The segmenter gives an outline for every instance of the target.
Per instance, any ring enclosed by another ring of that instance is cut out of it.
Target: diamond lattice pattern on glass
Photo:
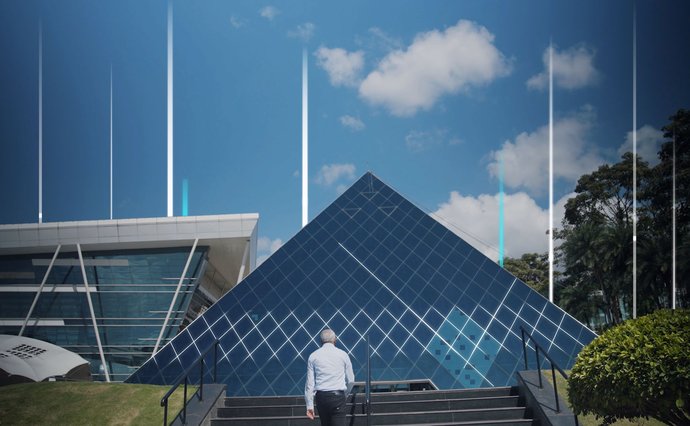
[[[372,345],[372,380],[399,380],[430,379],[439,389],[503,386],[515,384],[515,372],[524,366],[520,329],[522,324],[563,368],[571,367],[579,350],[596,336],[593,332],[524,284],[374,176],[368,172],[282,247],[129,378],[129,382],[162,384],[171,382],[215,340],[220,338],[218,380],[228,385],[228,395],[298,395],[303,392],[307,358],[318,346],[318,333],[327,326],[338,334],[338,344],[351,355],[357,381],[365,379],[367,334]]]

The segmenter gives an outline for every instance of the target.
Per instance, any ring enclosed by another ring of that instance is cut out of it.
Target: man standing
[[[336,337],[334,331],[325,328],[320,334],[322,347],[311,354],[308,360],[307,377],[305,387],[305,398],[307,410],[306,416],[313,420],[315,416],[314,411],[315,404],[322,424],[322,426],[345,426],[345,417],[346,395],[350,393],[353,386],[354,376],[351,362],[346,352],[335,347]]]

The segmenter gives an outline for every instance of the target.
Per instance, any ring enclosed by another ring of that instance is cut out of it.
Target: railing
[[[162,398],[160,403],[164,410],[164,416],[163,425],[168,426],[168,399],[179,386],[184,382],[183,401],[183,406],[181,412],[181,419],[183,424],[186,424],[187,395],[187,391],[190,375],[198,362],[200,366],[199,377],[199,386],[196,392],[200,401],[203,401],[203,386],[205,357],[213,348],[214,354],[212,383],[215,383],[217,379],[217,351],[219,340],[215,340],[209,348],[201,354],[197,358],[176,380],[173,385]]]
[[[367,349],[367,374],[365,386],[365,406],[364,406],[367,418],[366,417],[366,422],[367,426],[370,426],[371,416],[371,355],[370,351],[371,349],[369,336],[368,333],[366,337]]]
[[[563,369],[561,369],[542,347],[539,344],[530,333],[525,330],[523,326],[520,326],[525,366],[526,371],[528,368],[527,346],[526,342],[525,335],[531,340],[534,345],[539,382],[539,388],[542,389],[543,387],[541,369],[541,365],[539,357],[539,352],[541,351],[544,357],[550,362],[551,368],[553,385],[556,408],[556,412],[560,413],[560,407],[555,372],[556,370],[568,381],[568,376]],[[575,424],[578,425],[578,419],[575,415]]]

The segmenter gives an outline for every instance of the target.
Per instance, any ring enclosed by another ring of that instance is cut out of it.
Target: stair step
[[[524,419],[528,411],[523,407],[512,407],[508,408],[453,410],[395,413],[375,413],[371,415],[372,424],[381,425],[426,424],[440,423],[455,424],[465,422],[475,422],[483,421],[485,425],[498,420],[509,420]],[[313,426],[314,424],[302,414],[302,417],[282,416],[270,416],[258,418],[253,417],[217,418],[211,420],[212,426],[232,425],[261,426]],[[366,424],[366,415],[360,414],[348,415],[348,424],[358,426]],[[503,422],[499,424],[507,424]]]
[[[500,396],[498,397],[466,398],[460,399],[438,399],[403,401],[392,401],[378,400],[372,405],[375,413],[399,413],[413,411],[446,411],[450,410],[503,408],[510,407],[518,407],[519,396]],[[297,405],[247,406],[240,406],[222,407],[218,409],[218,417],[231,417],[284,416],[303,416],[305,411],[305,405],[302,403]],[[361,403],[353,406],[350,402],[345,411],[349,413],[356,413],[364,408]]]
[[[503,387],[499,388],[490,388],[468,389],[437,391],[419,391],[399,392],[377,393],[370,394],[373,402],[394,400],[403,401],[451,399],[482,398],[504,396],[511,396],[518,395],[517,389],[510,387]],[[364,400],[365,394],[356,394],[357,401]]]
[[[507,419],[505,420],[472,421],[468,422],[432,423],[417,423],[413,424],[405,423],[399,425],[410,426],[528,426],[533,425],[534,421],[531,419]]]
[[[412,391],[390,392],[372,393],[371,398],[373,402],[393,400],[404,401],[439,399],[451,399],[474,398],[517,395],[517,389],[513,387],[498,387],[494,388],[486,388],[432,391]],[[296,405],[304,404],[304,396],[275,396],[227,397],[225,400],[225,407],[236,406],[253,406]],[[364,401],[365,395],[360,393],[353,396],[349,396],[347,400],[351,402],[354,396],[358,404]]]
[[[371,423],[378,425],[432,426],[524,426],[533,425],[530,409],[520,406],[520,398],[516,387],[488,388],[451,390],[382,392],[371,394],[372,406]],[[217,417],[210,420],[213,426],[235,425],[254,426],[313,426],[319,423],[307,419],[303,395],[287,396],[241,397],[232,397],[224,399],[224,406],[217,409]],[[365,395],[360,393],[348,397],[347,411],[347,425],[352,426],[365,426],[368,418],[363,412]]]

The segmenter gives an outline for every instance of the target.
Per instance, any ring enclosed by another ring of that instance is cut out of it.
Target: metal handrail
[[[365,396],[366,422],[367,426],[370,426],[371,418],[371,353],[370,338],[368,333],[366,337],[367,349],[367,374],[365,386]]]
[[[523,326],[520,326],[525,366],[526,371],[528,368],[527,348],[526,344],[525,335],[533,342],[535,350],[536,361],[537,365],[539,382],[539,389],[543,388],[540,360],[539,359],[539,351],[541,351],[545,358],[550,362],[552,374],[554,393],[556,408],[556,412],[559,413],[560,409],[555,372],[556,369],[568,381],[568,376],[563,369],[561,369],[545,350],[535,339],[530,333],[525,330]],[[578,425],[578,420],[575,414],[575,424]]]
[[[164,416],[163,425],[166,426],[168,425],[167,419],[168,415],[168,399],[177,388],[184,382],[183,401],[183,406],[181,411],[182,417],[182,423],[186,425],[187,389],[189,380],[187,380],[198,362],[200,366],[199,386],[195,393],[198,394],[198,398],[201,402],[203,399],[203,383],[204,373],[205,357],[212,348],[214,352],[213,373],[213,383],[215,383],[217,379],[217,349],[220,341],[217,339],[202,353],[196,359],[176,380],[172,386],[161,399],[160,405],[164,408]]]

